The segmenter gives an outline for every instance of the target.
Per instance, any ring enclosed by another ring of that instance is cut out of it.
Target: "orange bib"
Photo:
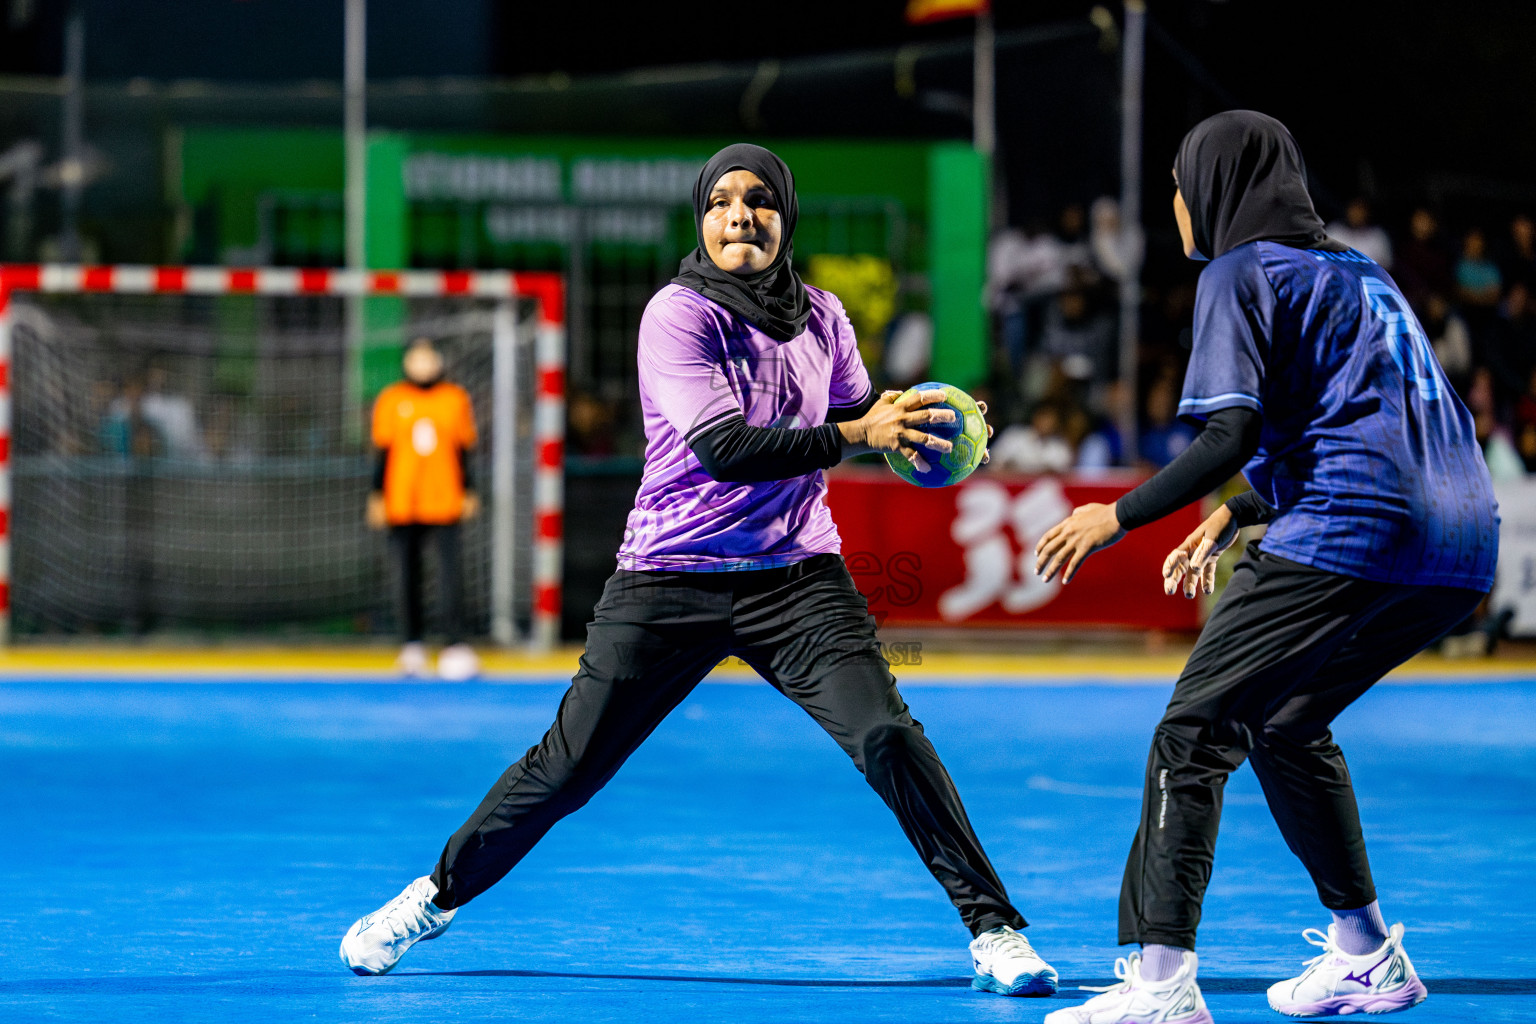
[[[425,389],[409,382],[397,382],[380,393],[374,405],[372,435],[375,446],[387,452],[384,492],[386,516],[390,525],[453,523],[461,519],[465,494],[460,453],[476,444],[477,436],[471,401],[465,389],[444,381]]]

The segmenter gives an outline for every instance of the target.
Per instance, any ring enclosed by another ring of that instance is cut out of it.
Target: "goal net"
[[[10,628],[16,635],[215,633],[242,637],[389,634],[397,630],[396,581],[384,534],[368,530],[363,517],[375,461],[367,423],[374,391],[399,375],[399,346],[414,337],[430,337],[445,357],[445,377],[469,390],[481,441],[468,457],[483,509],[463,526],[465,624],[473,635],[548,644],[558,617],[558,490],[544,480],[559,452],[560,415],[549,415],[550,365],[540,365],[540,303],[533,298],[426,295],[392,297],[390,322],[349,345],[347,296],[332,294],[145,294],[12,291],[5,314],[10,351]],[[437,622],[435,565],[427,558],[428,629]],[[546,364],[554,347],[543,337]]]

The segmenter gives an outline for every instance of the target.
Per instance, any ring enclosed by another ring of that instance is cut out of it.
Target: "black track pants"
[[[435,541],[438,561],[439,604],[446,643],[453,644],[463,641],[463,577],[460,528],[459,523],[441,524],[406,524],[391,527],[389,535],[390,546],[396,562],[399,614],[405,643],[420,642],[424,634],[424,599],[423,550],[429,540]]]
[[[1376,583],[1322,571],[1252,549],[1239,564],[1191,654],[1153,739],[1148,760],[1140,825],[1127,862],[1120,900],[1119,942],[1160,943],[1192,949],[1211,869],[1226,777],[1249,758],[1283,838],[1308,871],[1326,908],[1355,909],[1376,899],[1349,771],[1330,731],[1330,722],[1382,676],[1440,638],[1473,609],[1484,594],[1469,589]]]
[[[580,667],[547,735],[504,774],[466,823],[449,839],[432,879],[440,890],[434,902],[445,909],[462,905],[490,887],[514,867],[557,821],[587,803],[661,722],[726,655],[738,655],[802,708],[835,739],[898,818],[904,832],[974,934],[1002,925],[1024,926],[971,827],[954,785],[919,723],[911,717],[880,650],[867,608],[839,556],[822,554],[784,568],[732,573],[616,572],[595,609]]]

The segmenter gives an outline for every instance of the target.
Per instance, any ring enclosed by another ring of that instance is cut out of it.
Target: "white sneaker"
[[[1025,936],[1009,926],[1000,926],[975,937],[969,945],[974,967],[973,989],[1011,996],[1049,996],[1057,991],[1058,975],[1056,970],[1038,956]]]
[[[1407,1009],[1423,1001],[1428,993],[1402,946],[1403,924],[1392,925],[1384,945],[1371,953],[1355,956],[1342,952],[1337,945],[1335,927],[1330,925],[1326,933],[1310,928],[1301,933],[1308,942],[1323,949],[1323,953],[1309,961],[1306,970],[1298,977],[1277,983],[1268,989],[1269,1004],[1277,1012],[1299,1017],[1357,1013],[1382,1013]]]
[[[403,645],[397,658],[396,664],[397,670],[402,676],[414,678],[431,676],[429,660],[424,645],[418,642],[412,642]]]
[[[1139,952],[1116,960],[1115,971],[1119,984],[1102,988],[1082,986],[1084,990],[1104,992],[1079,1006],[1056,1011],[1046,1016],[1044,1024],[1214,1024],[1196,982],[1197,956],[1193,951],[1185,951],[1180,969],[1173,977],[1157,982],[1143,980],[1140,974],[1141,958]]]
[[[378,910],[361,918],[351,926],[340,944],[340,958],[348,968],[358,975],[386,975],[413,944],[435,938],[447,930],[458,909],[440,910],[431,901],[438,891],[428,875],[414,881],[398,896]]]
[[[461,643],[449,646],[440,653],[437,663],[438,676],[444,680],[457,682],[472,680],[480,674],[480,662],[475,652],[469,645]]]

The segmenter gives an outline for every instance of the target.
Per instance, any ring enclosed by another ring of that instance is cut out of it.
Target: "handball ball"
[[[944,402],[927,405],[928,409],[949,409],[956,413],[955,422],[926,424],[922,429],[933,436],[953,442],[953,450],[942,452],[920,445],[916,447],[931,468],[920,472],[901,452],[886,452],[885,457],[890,467],[898,476],[918,486],[930,488],[948,486],[962,481],[981,464],[987,445],[986,424],[975,400],[960,388],[941,383],[929,382],[918,385],[902,394],[903,399],[919,391],[942,390],[948,395]]]

